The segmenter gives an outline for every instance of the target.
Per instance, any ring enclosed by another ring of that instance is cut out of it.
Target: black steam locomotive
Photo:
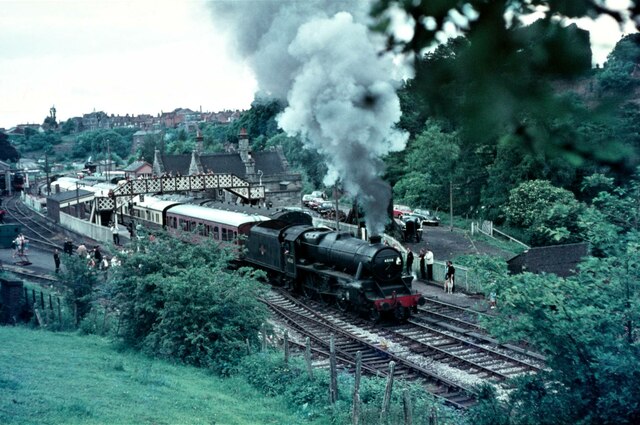
[[[425,300],[420,294],[411,289],[411,277],[402,277],[403,261],[400,252],[381,243],[379,236],[367,242],[356,238],[347,233],[313,227],[310,219],[306,222],[291,223],[291,215],[286,219],[274,219],[257,223],[250,229],[245,245],[246,249],[245,260],[253,265],[266,270],[271,277],[312,298],[334,303],[343,311],[353,311],[377,321],[386,316],[399,320],[407,319]]]

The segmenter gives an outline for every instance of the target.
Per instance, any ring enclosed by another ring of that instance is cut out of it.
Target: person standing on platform
[[[455,276],[455,269],[451,261],[447,261],[446,265],[445,286],[445,292],[452,294],[453,294],[454,290]]]
[[[117,223],[114,223],[111,228],[111,231],[113,236],[113,240],[114,244],[119,246],[120,245],[119,232],[120,231],[119,227]]]
[[[55,273],[59,273],[60,267],[60,257],[58,249],[55,249],[53,255],[54,262],[55,266]]]
[[[414,259],[414,255],[410,248],[408,248],[407,251],[406,270],[408,275],[412,275],[412,267]]]
[[[425,255],[425,260],[427,269],[426,272],[427,276],[426,277],[427,281],[432,281],[433,279],[433,272],[434,256],[432,251],[428,249],[427,248]]]
[[[426,277],[425,262],[425,257],[426,253],[424,249],[421,249],[419,254],[419,258],[420,278],[425,281]]]
[[[65,241],[63,247],[63,251],[65,254],[72,255],[73,253],[73,243],[67,238],[65,238]]]

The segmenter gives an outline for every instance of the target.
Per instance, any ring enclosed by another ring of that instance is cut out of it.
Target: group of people
[[[433,252],[428,249],[421,249],[419,253],[419,262],[420,278],[427,281],[433,280],[433,269],[434,259]],[[411,249],[407,247],[407,253],[406,268],[407,274],[412,275],[413,273],[413,269],[414,255]]]
[[[92,269],[97,268],[100,270],[105,270],[110,267],[119,266],[121,263],[115,254],[111,259],[110,259],[103,255],[98,244],[93,249],[89,250],[84,244],[80,244],[76,250],[76,254],[82,258],[86,258],[88,267]],[[60,253],[58,249],[55,249],[53,256],[55,267],[55,272],[59,274],[61,262]],[[69,255],[73,254],[72,247],[72,243],[67,240],[64,245],[64,252]]]
[[[14,250],[13,257],[14,258],[18,257],[23,258],[28,262],[27,253],[28,249],[29,241],[21,232],[12,242]]]
[[[421,249],[419,255],[419,263],[420,277],[422,280],[433,281],[433,272],[434,256],[432,251],[428,249]],[[444,291],[447,293],[454,293],[455,273],[455,268],[451,261],[447,261],[446,266],[444,284]],[[413,269],[414,255],[411,248],[407,248],[406,265],[406,273],[413,276]]]

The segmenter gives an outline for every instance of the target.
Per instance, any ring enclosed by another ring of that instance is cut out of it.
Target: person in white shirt
[[[425,260],[427,268],[427,280],[429,281],[433,280],[433,272],[434,256],[432,251],[427,249],[425,256]]]
[[[113,237],[113,241],[115,245],[120,245],[119,234],[119,228],[117,223],[116,223],[112,225],[111,230]]]

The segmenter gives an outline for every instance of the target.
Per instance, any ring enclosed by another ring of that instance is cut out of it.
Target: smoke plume
[[[262,92],[270,96],[287,100],[288,105],[278,119],[279,126],[290,135],[300,135],[308,148],[318,151],[327,160],[328,172],[323,182],[329,186],[339,181],[347,192],[358,198],[366,214],[368,231],[372,234],[381,233],[388,219],[387,211],[392,189],[380,177],[383,171],[382,157],[390,152],[404,149],[408,135],[393,128],[401,114],[399,101],[395,91],[394,66],[390,57],[381,55],[382,47],[381,40],[372,35],[366,25],[368,1],[307,1],[259,1],[213,2],[213,15],[220,29],[224,28],[237,42],[235,48],[252,66]]]

